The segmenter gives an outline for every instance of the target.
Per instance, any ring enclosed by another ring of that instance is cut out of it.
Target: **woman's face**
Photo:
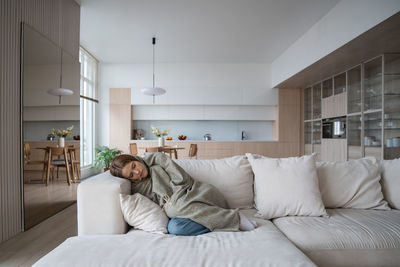
[[[135,180],[147,177],[148,173],[147,167],[142,163],[138,161],[131,161],[122,168],[122,174],[124,178],[131,180]]]

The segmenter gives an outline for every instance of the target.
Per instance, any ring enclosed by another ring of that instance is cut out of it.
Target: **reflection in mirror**
[[[72,204],[76,201],[76,189],[79,176],[79,136],[80,132],[79,111],[79,94],[80,66],[78,60],[64,51],[58,46],[28,25],[24,24],[21,43],[23,46],[21,58],[23,103],[23,135],[24,159],[23,183],[24,197],[24,229],[28,229]],[[71,89],[74,93],[69,96],[63,96],[61,105],[58,97],[48,93],[49,90],[60,87],[60,82],[62,87]],[[51,129],[65,129],[73,125],[72,134],[63,138],[57,137]]]

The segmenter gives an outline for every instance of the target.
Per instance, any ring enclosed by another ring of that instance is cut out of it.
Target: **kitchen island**
[[[203,140],[165,140],[165,146],[175,146],[184,148],[186,149],[178,150],[178,159],[188,159],[189,150],[190,144],[197,144],[198,150],[197,159],[213,159],[229,157],[236,155],[243,155],[246,153],[251,153],[258,154],[270,157],[287,157],[288,155],[295,156],[300,155],[300,146],[295,146],[291,143],[284,143],[276,141],[244,140],[233,141],[215,140],[211,140],[207,141]],[[138,148],[138,154],[143,155],[145,151],[145,147],[158,147],[158,140],[130,140],[131,143],[136,143]]]

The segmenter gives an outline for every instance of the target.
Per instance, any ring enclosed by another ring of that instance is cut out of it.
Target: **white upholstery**
[[[120,194],[120,199],[122,212],[125,220],[128,224],[136,229],[145,230],[143,231],[164,234],[168,233],[167,227],[169,219],[165,213],[160,206],[148,198],[138,193],[132,195],[128,195]]]
[[[269,221],[253,218],[254,210],[247,210],[245,214],[250,218],[256,220],[259,226],[256,230],[247,232],[214,232],[194,237],[154,234],[138,230],[134,230],[125,235],[89,236],[71,237],[32,266],[34,267],[81,266],[109,266],[115,267],[129,266],[152,267],[157,266],[170,267],[183,267],[234,266],[241,267],[286,266],[290,267],[301,266],[316,266],[298,249]]]
[[[315,164],[315,154],[298,157],[294,157],[277,159],[246,153],[255,176],[254,188],[255,202],[256,207],[260,216],[265,219],[269,219],[291,215],[304,216],[320,216],[327,215],[322,201]]]
[[[254,206],[253,183],[253,174],[249,161],[243,156],[235,156],[233,157],[220,159],[206,160],[176,160],[177,163],[191,176],[196,180],[202,182],[214,185],[223,195],[231,208],[251,208]]]
[[[400,260],[400,211],[393,210],[389,211],[346,209],[328,209],[329,218],[317,217],[289,217],[274,219],[273,223],[299,248],[307,255],[319,266],[399,266]]]
[[[77,193],[78,225],[78,235],[101,234],[119,234],[126,233],[128,227],[123,217],[120,204],[120,198],[119,194],[130,194],[131,188],[131,183],[127,180],[114,177],[108,171],[85,180],[78,186]]]
[[[387,202],[383,199],[382,188],[380,182],[381,178],[379,165],[376,162],[376,158],[361,158],[363,159],[351,160],[344,162],[316,162],[321,195],[326,208],[344,208],[371,209],[390,210]]]
[[[400,158],[392,160],[386,160],[382,161],[382,180],[383,194],[385,198],[388,202],[391,207],[398,210],[400,209]]]

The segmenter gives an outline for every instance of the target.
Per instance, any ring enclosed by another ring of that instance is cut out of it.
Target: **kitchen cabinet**
[[[312,118],[315,119],[320,119],[321,117],[321,96],[322,84],[320,83],[316,83],[312,88]]]
[[[304,143],[305,147],[304,152],[306,155],[312,154],[312,129],[312,122],[305,122],[304,125]]]
[[[321,139],[321,152],[322,160],[333,159],[356,159],[366,156],[372,156],[379,160],[384,159],[391,159],[400,157],[400,54],[384,54],[367,61],[331,78],[326,79],[310,88],[304,89],[304,138],[305,152],[310,152],[308,135],[311,130],[311,151],[315,151],[314,145],[315,133],[319,123],[315,123],[319,115],[319,100],[321,104],[322,119],[343,116],[347,116],[346,156],[343,156],[341,147],[343,143],[337,141],[339,148],[335,148],[333,144],[335,140]],[[318,87],[322,82],[322,95],[318,95]],[[329,149],[337,156],[329,155]]]
[[[348,116],[347,121],[347,129],[348,159],[357,159],[362,158],[363,154],[361,142],[362,120],[362,119],[361,115],[355,115],[351,116]]]
[[[384,117],[383,115],[384,123],[384,159],[392,159],[400,157],[400,54],[389,54],[384,56]]]
[[[348,76],[347,85],[347,110],[349,114],[351,114],[361,112],[361,65],[360,65],[353,68],[347,72],[347,78]]]
[[[322,139],[321,144],[321,161],[346,161],[347,159],[347,140],[345,139]]]

